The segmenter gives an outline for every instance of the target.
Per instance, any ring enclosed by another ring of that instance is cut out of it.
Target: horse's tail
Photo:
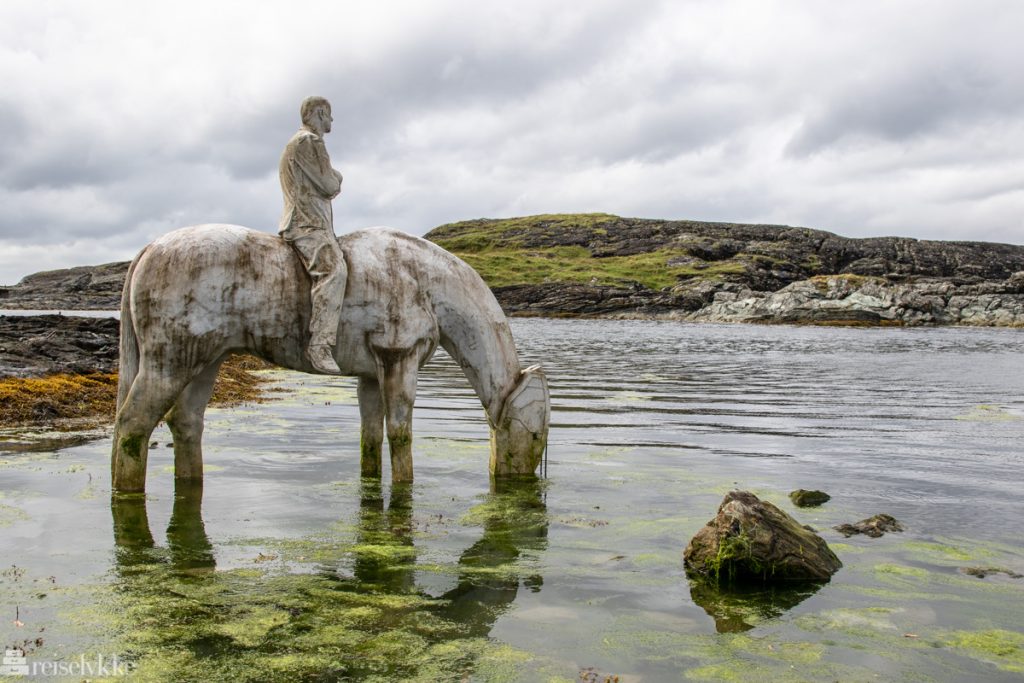
[[[138,342],[131,313],[131,300],[133,275],[140,260],[146,249],[144,248],[136,257],[131,264],[127,272],[122,292],[120,314],[120,324],[119,375],[116,408],[120,410],[139,370],[139,353]]]

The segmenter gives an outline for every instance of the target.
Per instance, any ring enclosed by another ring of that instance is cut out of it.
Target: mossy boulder
[[[793,581],[825,581],[843,565],[821,537],[805,528],[797,521],[774,505],[747,491],[733,491],[726,495],[715,518],[709,521],[691,540],[684,553],[684,563],[688,573],[710,579],[720,584],[738,583],[759,584]]]
[[[789,496],[793,504],[798,507],[814,507],[819,506],[830,500],[830,495],[820,490],[812,490],[798,489],[790,492]]]

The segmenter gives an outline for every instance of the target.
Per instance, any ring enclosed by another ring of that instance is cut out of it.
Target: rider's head
[[[331,111],[331,106],[327,99],[319,96],[311,96],[304,99],[301,104],[300,111],[302,123],[309,128],[319,133],[327,133],[331,131],[331,124],[332,120]]]

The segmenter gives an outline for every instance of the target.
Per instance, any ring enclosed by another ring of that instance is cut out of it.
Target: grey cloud
[[[591,3],[570,15],[537,6],[508,28],[495,23],[482,3],[450,5],[447,14],[419,13],[424,24],[364,56],[336,45],[307,52],[296,42],[294,63],[255,86],[233,88],[212,61],[204,89],[179,101],[138,98],[124,89],[161,73],[124,73],[99,87],[122,87],[109,101],[54,71],[45,83],[46,48],[40,45],[39,68],[20,79],[21,93],[74,92],[43,121],[24,103],[0,95],[0,238],[53,246],[74,238],[117,238],[136,249],[160,231],[196,222],[231,221],[273,232],[281,205],[276,173],[280,150],[298,125],[298,104],[308,94],[326,95],[334,105],[335,129],[327,141],[334,163],[346,175],[346,187],[335,206],[337,231],[384,222],[419,234],[439,223],[465,218],[559,211],[605,211],[637,216],[802,224],[854,235],[880,232],[952,236],[982,217],[1002,242],[1014,239],[1024,203],[1014,193],[1024,139],[1012,124],[1024,111],[1024,91],[1016,87],[1019,48],[987,49],[983,40],[948,40],[957,27],[957,11],[935,9],[929,37],[885,44],[885,53],[861,55],[857,41],[874,35],[866,24],[854,27],[857,39],[832,51],[824,49],[831,10],[787,10],[790,19],[811,17],[821,23],[807,43],[791,46],[754,36],[672,31],[691,15],[680,4]],[[891,9],[888,18],[899,35],[911,11]],[[943,180],[909,178],[907,171],[940,172]],[[702,10],[717,15],[717,3],[705,3]],[[785,145],[799,118],[805,125]]]
[[[1024,110],[1024,93],[1011,78],[994,72],[991,65],[944,63],[905,70],[898,74],[877,74],[875,78],[842,88],[823,104],[821,112],[810,117],[788,145],[787,152],[794,155],[806,155],[857,136],[866,136],[892,141],[900,141],[935,133],[950,126],[984,123],[986,119],[1019,116]]]

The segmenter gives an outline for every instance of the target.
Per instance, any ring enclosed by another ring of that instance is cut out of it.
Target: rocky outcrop
[[[776,292],[760,292],[733,285],[718,286],[706,305],[699,309],[675,315],[682,318],[707,322],[752,322],[785,323],[1006,326],[1024,327],[1024,271],[999,281],[962,282],[932,278],[894,282],[883,278],[851,275],[820,276],[792,284]]]
[[[41,272],[26,276],[18,284],[11,286],[0,286],[0,308],[52,310],[114,310],[119,308],[123,284],[130,262],[116,262],[97,266],[82,266],[66,269]]]
[[[575,282],[573,267],[556,276],[492,288],[502,306],[509,315],[568,317],[652,317],[707,322],[742,322],[859,325],[955,325],[1024,327],[1024,246],[975,242],[944,242],[891,237],[852,239],[817,230],[780,226],[635,219],[599,214],[542,216],[502,220],[483,219],[441,226],[425,236],[457,254],[481,257],[493,252],[527,261],[541,259],[553,251],[577,253],[584,272],[600,271],[603,264],[619,261],[614,277]],[[73,309],[117,309],[128,262],[37,273],[10,287],[0,287],[0,308]],[[639,256],[664,275],[660,283],[647,286],[623,276],[621,261]]]
[[[652,317],[716,323],[758,323],[856,325],[954,325],[1024,327],[1024,271],[1004,280],[966,283],[931,278],[897,283],[882,278],[850,275],[819,276],[794,283],[774,292],[758,291],[736,283],[702,280],[689,280],[667,291],[653,291],[636,285],[625,287],[555,283],[498,287],[494,291],[503,308],[511,315],[602,317]]]
[[[458,254],[484,255],[490,251],[518,252],[524,260],[544,258],[545,250],[585,249],[585,272],[600,271],[601,264],[639,255],[656,255],[676,283],[655,289],[620,276],[602,281],[574,282],[571,267],[563,277],[494,288],[500,303],[513,315],[653,317],[712,322],[807,323],[873,325],[979,325],[1024,326],[1024,246],[975,242],[944,242],[891,237],[854,240],[822,231],[784,226],[648,220],[594,214],[571,216],[542,216],[503,220],[480,220],[441,226],[426,236]]]
[[[722,583],[732,582],[766,584],[782,581],[801,580],[825,581],[843,565],[822,538],[799,523],[777,507],[747,491],[733,491],[725,496],[716,516],[692,538],[684,553],[684,563],[688,572]]]
[[[107,373],[116,371],[118,362],[119,322],[113,318],[92,318],[51,315],[37,316],[0,316],[0,377],[35,377],[58,373],[83,374],[96,372]]]

